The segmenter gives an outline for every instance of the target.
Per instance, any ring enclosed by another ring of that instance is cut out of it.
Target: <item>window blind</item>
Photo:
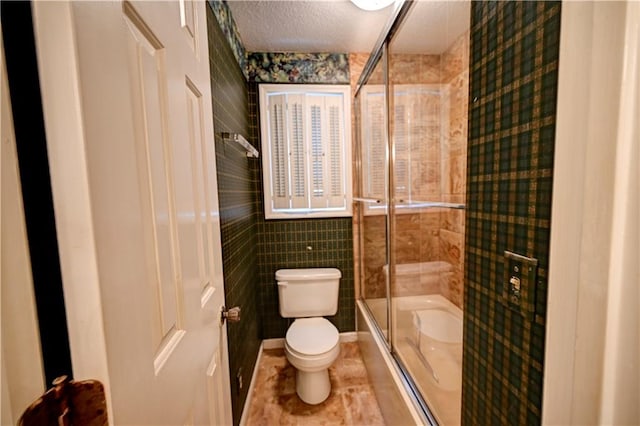
[[[328,92],[296,90],[289,92],[280,88],[284,85],[272,85],[281,90],[270,93],[261,89],[261,108],[266,111],[266,119],[261,119],[262,126],[267,125],[268,131],[263,130],[263,138],[267,136],[268,140],[263,140],[263,147],[270,151],[270,156],[263,156],[265,187],[265,212],[267,216],[286,215],[291,218],[294,214],[305,215],[329,211],[325,216],[351,215],[350,139],[347,131],[349,111],[344,105],[349,105],[348,87],[333,93],[335,86],[329,86]]]
[[[270,107],[270,115],[271,163],[273,171],[271,182],[271,190],[274,206],[277,208],[286,208],[288,204],[287,154],[288,150],[287,145],[286,103],[285,95],[277,95],[272,97]]]

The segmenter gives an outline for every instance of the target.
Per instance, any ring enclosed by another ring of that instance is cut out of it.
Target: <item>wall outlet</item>
[[[504,273],[503,292],[501,300],[504,305],[513,310],[532,320],[535,314],[535,298],[537,266],[538,262],[537,259],[524,256],[508,251],[504,251]]]

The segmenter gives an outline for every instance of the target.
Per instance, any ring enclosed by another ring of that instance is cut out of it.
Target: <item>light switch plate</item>
[[[504,271],[503,290],[501,302],[510,309],[520,313],[528,319],[533,320],[535,313],[535,301],[537,268],[538,260],[508,251],[504,251]]]

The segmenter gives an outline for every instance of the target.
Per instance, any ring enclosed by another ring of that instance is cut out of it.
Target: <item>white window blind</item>
[[[274,178],[271,183],[274,203],[280,208],[287,205],[287,197],[288,177],[286,172],[287,164],[287,134],[286,111],[286,97],[282,96],[274,96],[272,100],[272,108],[270,116],[270,137],[273,142],[271,145],[271,162],[274,172],[273,174]]]
[[[350,131],[350,90],[348,86],[286,85],[260,85],[260,100],[263,160],[265,218],[327,217],[351,215],[351,154]]]

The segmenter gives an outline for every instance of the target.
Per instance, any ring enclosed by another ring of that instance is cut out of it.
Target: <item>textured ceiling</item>
[[[265,0],[232,0],[228,3],[246,49],[252,52],[281,52],[285,51],[304,52],[371,52],[393,9],[393,5],[377,12],[366,12],[359,9],[348,0],[291,0],[287,1]]]
[[[376,12],[364,12],[347,0],[230,0],[228,3],[246,49],[251,52],[371,52],[376,42],[392,13],[394,5]],[[448,47],[455,38],[469,27],[469,0],[447,1],[418,0],[394,45],[394,52],[413,53],[440,53]]]
[[[443,52],[465,31],[470,27],[470,2],[465,0],[453,1],[433,1],[423,0],[417,2],[400,29],[390,48],[394,52],[408,53],[439,54]]]

